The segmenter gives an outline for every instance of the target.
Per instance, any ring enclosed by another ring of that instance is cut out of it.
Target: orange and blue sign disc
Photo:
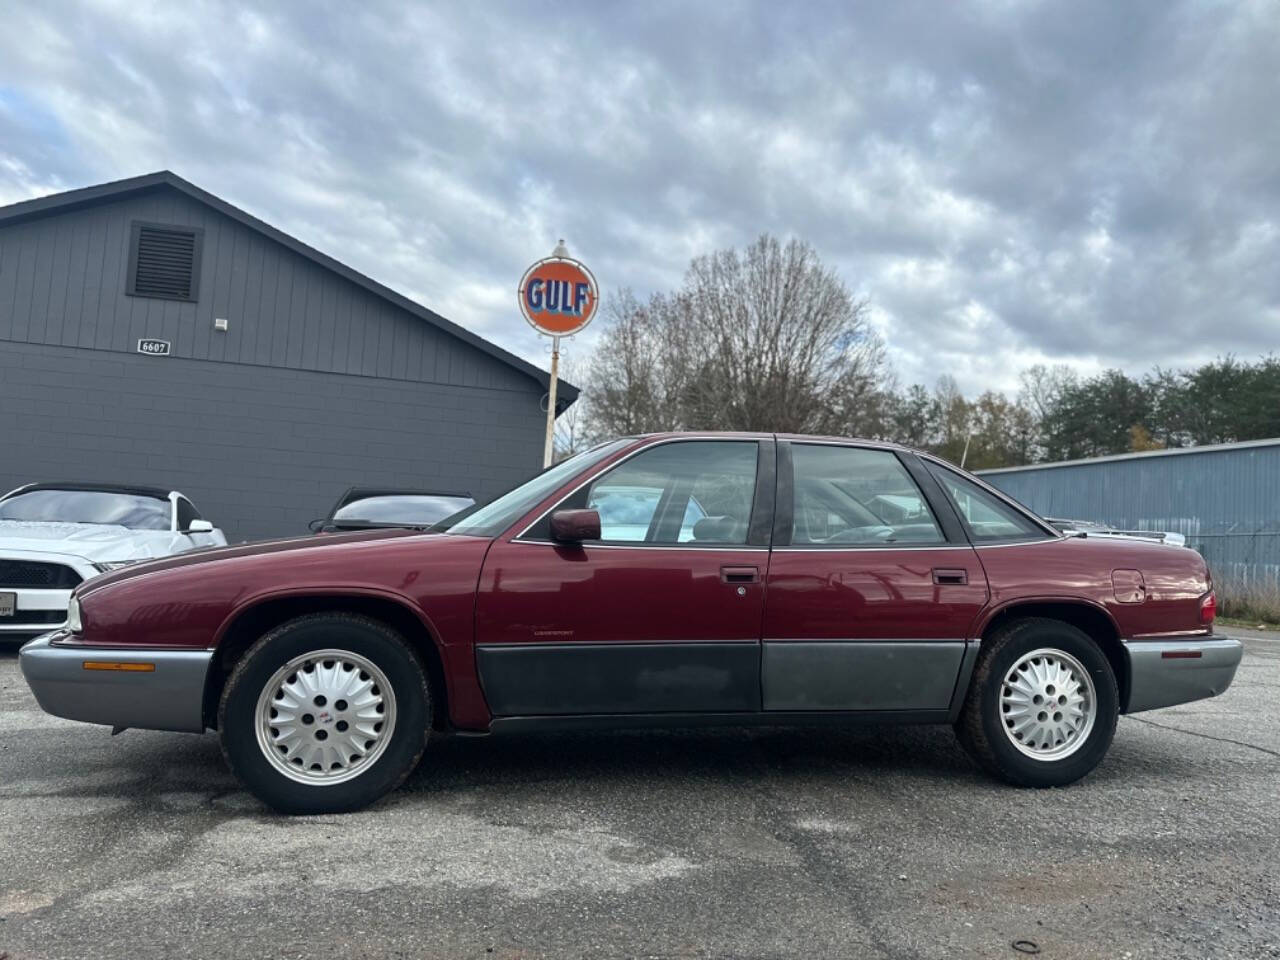
[[[587,268],[579,261],[568,258],[551,257],[535,262],[525,273],[519,287],[519,299],[522,313],[531,325],[542,333],[555,337],[572,335],[582,330],[594,316],[599,299],[595,279]]]

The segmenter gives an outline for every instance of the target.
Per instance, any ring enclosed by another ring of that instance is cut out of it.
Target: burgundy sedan
[[[197,732],[216,729],[231,769],[265,803],[286,812],[345,811],[368,804],[402,782],[437,735],[607,725],[783,724],[848,722],[951,723],[968,754],[987,772],[1016,785],[1066,785],[1093,770],[1109,748],[1119,715],[1214,696],[1230,685],[1242,654],[1239,642],[1212,634],[1215,600],[1205,561],[1190,549],[1159,543],[1063,534],[983,482],[927,455],[888,444],[790,435],[653,435],[616,440],[575,456],[429,533],[392,530],[244,545],[138,564],[87,581],[74,592],[68,627],[24,646],[21,667],[43,709],[58,716],[111,726]]]

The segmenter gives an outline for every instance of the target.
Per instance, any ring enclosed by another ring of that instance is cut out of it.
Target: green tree
[[[995,391],[988,390],[970,403],[970,440],[966,466],[970,469],[979,469],[1021,465],[1032,462],[1036,445],[1037,425],[1034,417],[1028,408]]]
[[[1130,378],[1119,370],[1106,370],[1094,377],[1064,384],[1061,389],[1050,401],[1040,423],[1040,441],[1045,459],[1052,461],[1100,456],[1128,452],[1130,443],[1130,429],[1136,425],[1146,427],[1151,418],[1152,406],[1151,396],[1145,384]]]
[[[932,449],[936,433],[937,417],[934,399],[923,385],[913,384],[903,392],[893,394],[888,403],[888,413],[887,438],[918,449]]]
[[[1188,371],[1174,372],[1158,370],[1148,377],[1147,384],[1153,395],[1158,426],[1156,433],[1170,444],[1178,446],[1232,442],[1280,436],[1280,360],[1273,356],[1264,357],[1255,364],[1243,363],[1229,356]]]

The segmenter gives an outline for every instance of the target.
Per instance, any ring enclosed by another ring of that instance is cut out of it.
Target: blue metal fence
[[[1181,532],[1208,560],[1216,576],[1240,585],[1280,583],[1280,439],[1246,442],[978,472],[981,477],[1044,516],[1100,521],[1127,529]]]

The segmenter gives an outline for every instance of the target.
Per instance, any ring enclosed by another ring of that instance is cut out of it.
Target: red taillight
[[[1216,615],[1216,593],[1211,592],[1203,598],[1200,605],[1200,619],[1201,623],[1208,625],[1214,622]]]

